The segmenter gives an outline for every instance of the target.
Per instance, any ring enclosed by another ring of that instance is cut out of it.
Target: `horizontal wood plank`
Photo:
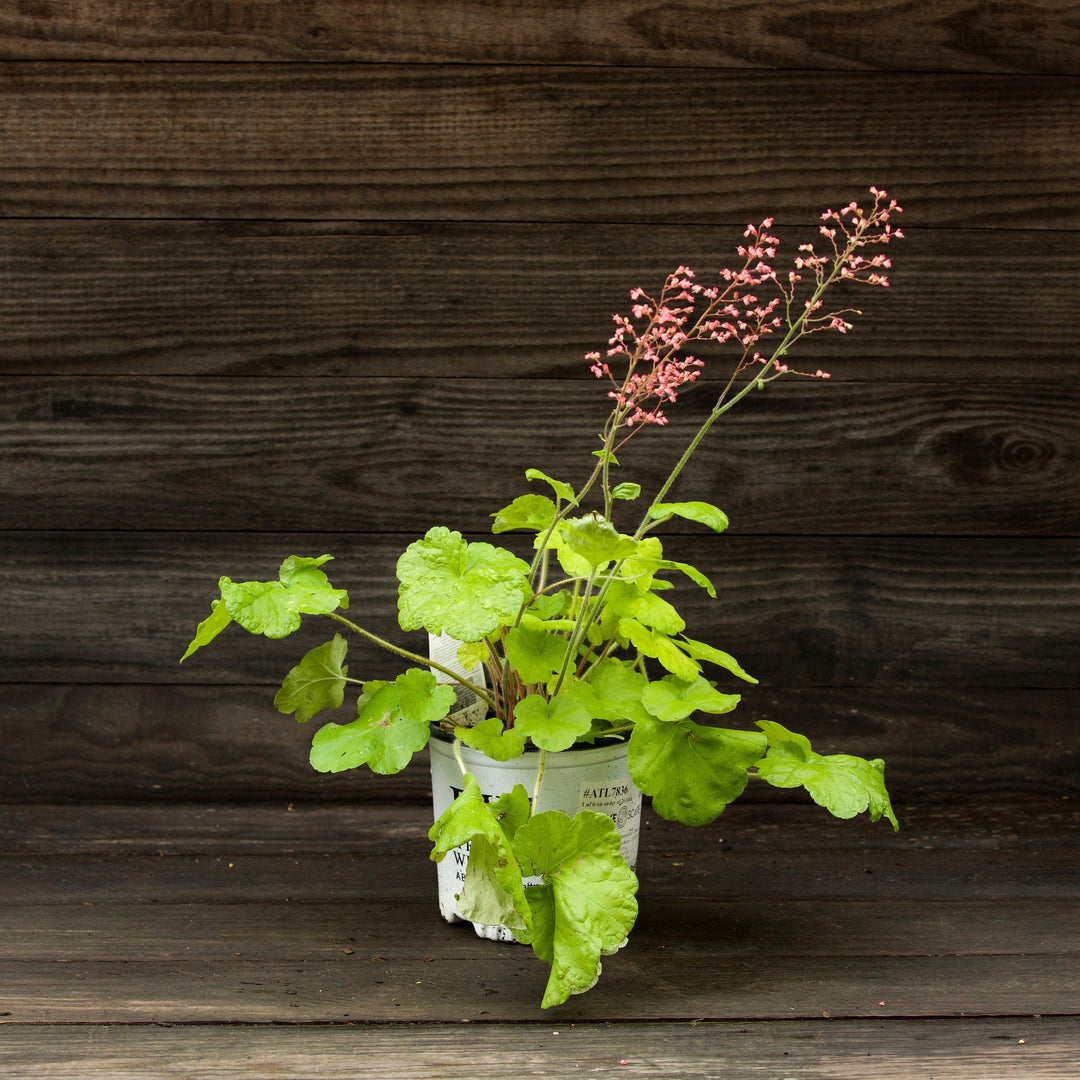
[[[691,265],[705,282],[730,260],[753,206],[737,207],[731,225],[594,225],[587,229],[559,224],[389,222],[2,221],[0,234],[0,375],[116,374],[465,377],[589,378],[582,354],[605,343],[613,311],[626,309],[631,287],[656,288],[676,265]],[[1075,366],[1072,347],[1080,306],[1071,283],[1080,272],[1074,232],[923,228],[909,213],[904,242],[894,247],[890,290],[863,290],[841,296],[864,312],[850,336],[819,335],[803,341],[794,355],[812,370],[824,365],[836,380],[934,382],[949,378],[979,379],[1069,376]],[[776,265],[782,267],[815,227],[788,224],[776,229],[782,242]],[[829,198],[840,201],[861,195],[846,179],[838,179]],[[808,196],[797,217],[804,223],[816,208]]]
[[[270,686],[5,684],[1,712],[5,752],[0,761],[0,801],[220,800],[300,802],[315,804],[329,800],[425,799],[429,789],[425,752],[396,778],[379,777],[364,769],[338,774],[316,773],[307,762],[312,732],[326,720],[345,718],[328,713],[304,727],[274,710]],[[743,701],[726,726],[747,726],[767,718],[808,735],[819,753],[845,752],[884,758],[893,799],[912,803],[1070,795],[1080,800],[1080,729],[1068,719],[1080,715],[1080,690],[961,690],[925,686],[917,690],[787,689],[763,685],[742,688]],[[753,785],[741,798],[756,801],[793,797],[762,785]]]
[[[528,488],[524,472],[538,463],[550,474],[582,484],[595,463],[590,456],[608,408],[604,389],[593,381],[357,379],[155,378],[26,377],[6,380],[0,412],[0,445],[10,448],[0,482],[7,529],[191,529],[424,533],[433,523],[486,531],[493,513]],[[1079,535],[1080,391],[1066,383],[1020,380],[852,384],[793,379],[743,403],[713,429],[675,489],[726,508],[735,533]],[[644,430],[619,454],[623,474],[655,493],[706,416],[723,384],[703,381],[684,394],[665,428]],[[627,531],[636,527],[641,510],[623,510]]]
[[[483,962],[493,947],[466,928],[441,927],[430,899],[360,904],[259,902],[247,904],[78,904],[60,910],[54,905],[3,909],[4,934],[0,944],[0,967],[17,962],[163,962],[180,956],[186,961],[225,961],[242,958],[250,963],[317,960],[362,964],[379,954],[397,961],[439,958]],[[665,964],[704,954],[762,958],[795,951],[802,957],[945,956],[1080,955],[1080,924],[1069,906],[1058,899],[1020,900],[856,900],[716,901],[696,898],[691,908],[683,899],[645,896],[625,954],[640,959],[661,954]]]
[[[350,957],[327,961],[249,962],[237,957],[224,962],[174,960],[134,962],[23,962],[3,964],[0,1009],[12,1022],[123,1023],[231,1022],[238,1023],[355,1021],[443,1022],[542,1018],[539,1004],[548,973],[523,947],[493,945],[481,968],[467,960],[442,959],[389,961],[384,957],[357,963]],[[776,957],[681,956],[668,963],[656,949],[646,957],[623,952],[606,960],[601,981],[589,993],[558,1008],[558,1022],[658,1019],[793,1019],[817,1017],[1004,1016],[1073,1013],[1080,996],[1080,966],[1077,955],[905,957]]]
[[[1027,1016],[1001,1019],[967,1018],[962,1022],[926,1020],[850,1020],[644,1023],[594,1024],[534,1023],[406,1026],[366,1024],[245,1026],[241,1025],[115,1026],[7,1025],[0,1039],[0,1066],[11,1080],[29,1080],[46,1074],[55,1080],[143,1080],[147,1061],[166,1062],[179,1074],[231,1080],[259,1073],[287,1080],[355,1080],[358,1059],[375,1074],[402,1080],[493,1080],[515,1074],[546,1080],[605,1073],[629,1080],[662,1076],[691,1080],[759,1080],[780,1076],[811,1080],[909,1080],[913,1077],[955,1080],[992,1076],[999,1080],[1073,1080],[1080,1046],[1080,1019]]]
[[[671,558],[694,563],[723,590],[723,602],[684,582],[673,593],[685,615],[690,636],[708,639],[737,656],[747,670],[779,687],[970,688],[1075,688],[1080,646],[1073,631],[1080,601],[1075,589],[1080,542],[1070,539],[1006,538],[761,538],[711,535],[701,538],[669,536],[664,550]],[[68,533],[0,532],[0,572],[8,582],[5,623],[0,627],[5,682],[29,682],[274,684],[310,648],[328,639],[331,627],[311,620],[291,639],[273,643],[233,628],[180,666],[178,662],[215,597],[221,573],[239,581],[272,579],[286,554],[337,554],[330,580],[352,592],[353,612],[374,632],[426,652],[426,639],[396,629],[394,562],[412,536],[252,533]],[[351,672],[369,679],[400,670],[387,653],[361,643],[350,651]]]
[[[1040,73],[1070,75],[1080,67],[1080,37],[1073,0],[1013,0],[1007,5],[954,0],[879,3],[869,26],[859,0],[745,0],[736,3],[704,2],[689,8],[658,8],[645,0],[587,0],[569,5],[520,0],[511,6],[499,0],[449,0],[434,7],[417,0],[323,0],[318,4],[282,4],[269,0],[231,0],[177,7],[161,0],[141,4],[136,26],[120,4],[76,0],[59,7],[22,4],[0,15],[0,57],[8,59],[168,60],[580,64],[651,66]]]
[[[683,71],[548,67],[35,63],[11,61],[0,70],[0,136],[8,150],[0,167],[0,213],[5,217],[177,217],[547,221],[700,222],[774,216],[806,220],[807,206],[835,203],[837,177],[861,190],[873,183],[901,192],[910,217],[925,225],[1076,228],[1080,222],[1074,191],[1080,156],[1075,130],[1075,81],[1069,78],[924,74],[699,72],[690,93]],[[658,100],[678,105],[679,124],[656,121]],[[722,116],[723,131],[708,143],[685,132],[712,132]],[[866,97],[883,103],[866,123]]]

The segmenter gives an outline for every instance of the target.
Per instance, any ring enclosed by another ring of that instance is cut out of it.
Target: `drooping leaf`
[[[201,647],[209,643],[233,621],[224,602],[217,598],[212,603],[212,614],[198,624],[196,635],[181,658],[181,663]]]
[[[539,694],[530,694],[519,702],[515,709],[515,729],[530,738],[537,747],[550,751],[560,751],[568,749],[581,737],[589,732],[593,718],[585,702],[588,691],[576,689],[582,684],[572,683],[548,702]]]
[[[393,682],[372,681],[364,684],[364,692],[358,700],[358,720],[346,725],[327,724],[317,732],[313,740],[310,756],[311,765],[318,771],[335,773],[367,764],[374,773],[387,774],[398,773],[427,742],[431,724],[445,717],[457,699],[452,686],[438,683],[429,671],[416,668],[406,671]]]
[[[629,769],[634,782],[643,793],[651,796],[654,809],[665,818],[693,826],[711,823],[745,788],[749,769],[758,761],[765,746],[765,737],[757,733],[707,727],[686,719],[672,723],[652,719],[636,724],[631,735],[628,753]]]
[[[668,671],[687,682],[693,681],[700,673],[700,667],[696,661],[685,653],[670,637],[647,627],[633,619],[621,618],[618,625],[619,636],[626,639],[643,655],[654,658]]]
[[[668,723],[683,720],[696,711],[714,714],[722,714],[732,711],[740,701],[740,696],[720,693],[707,680],[700,676],[692,681],[685,681],[670,675],[651,683],[642,691],[642,704],[653,717]]]
[[[755,684],[759,681],[746,672],[731,655],[710,645],[683,636],[680,641],[681,647],[688,653],[697,660],[709,662],[721,667],[747,682]]]
[[[541,1007],[549,1008],[591,988],[599,978],[602,957],[613,953],[624,945],[637,916],[637,879],[620,853],[621,837],[610,817],[591,811],[580,811],[572,818],[556,810],[536,815],[518,829],[513,844],[523,876],[540,876],[543,882],[525,890],[533,918],[532,945],[537,956],[552,966]]]
[[[771,721],[757,721],[768,739],[768,753],[757,765],[757,774],[773,786],[783,788],[804,787],[816,802],[838,818],[849,819],[867,810],[872,821],[885,817],[897,831],[898,825],[884,781],[884,762],[880,759],[869,760],[846,754],[820,755],[813,751],[807,738]]]
[[[343,704],[347,670],[342,664],[347,650],[347,641],[337,633],[332,640],[309,651],[286,676],[273,701],[279,711],[286,714],[295,713],[298,722],[305,722],[324,709],[337,709]]]
[[[529,941],[532,915],[524,893],[523,878],[511,841],[529,815],[529,799],[524,787],[518,784],[514,790],[489,803],[485,801],[473,774],[465,774],[462,792],[432,826],[428,837],[435,845],[430,858],[439,862],[451,851],[466,844],[470,845],[468,862],[462,894],[457,898],[462,914],[474,921],[488,925],[507,925],[525,944]]]
[[[551,633],[539,626],[533,625],[520,625],[513,628],[506,634],[505,643],[506,657],[526,685],[544,682],[561,669],[567,646],[567,640],[559,634]]]
[[[429,530],[424,539],[410,544],[397,563],[399,586],[399,623],[405,631],[425,628],[431,633],[448,635],[462,641],[478,641],[512,620],[531,593],[529,585],[529,566],[510,552],[483,542],[467,543],[458,532],[439,526]]]
[[[472,727],[457,729],[457,737],[464,743],[495,760],[506,761],[521,755],[525,748],[526,736],[516,728],[504,729],[501,721],[496,716],[490,716]]]
[[[663,634],[668,635],[679,633],[685,629],[686,624],[674,606],[651,591],[642,591],[635,584],[621,580],[615,580],[606,593],[605,604],[611,616],[630,618]]]
[[[495,520],[492,526],[492,532],[496,534],[515,529],[529,529],[541,532],[549,527],[556,513],[556,507],[550,498],[533,493],[518,496],[510,505],[491,515]]]
[[[526,479],[531,480],[541,480],[545,482],[552,488],[558,499],[571,505],[577,505],[577,500],[573,487],[567,483],[552,478],[538,469],[531,468],[526,471]]]
[[[721,510],[710,503],[699,501],[690,502],[658,503],[649,508],[648,516],[651,520],[664,521],[673,516],[678,516],[707,526],[717,532],[723,532],[728,526],[729,522],[726,514]]]
[[[294,556],[287,558],[281,566],[278,581],[264,582],[251,581],[238,583],[225,576],[218,580],[222,599],[229,615],[247,631],[273,638],[283,638],[300,627],[302,614],[328,614],[340,608],[348,608],[348,596],[346,591],[332,588],[325,575],[318,567],[333,557],[327,555],[316,559]]]

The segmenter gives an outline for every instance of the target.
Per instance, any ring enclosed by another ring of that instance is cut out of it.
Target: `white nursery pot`
[[[536,811],[560,810],[571,816],[582,810],[591,810],[611,816],[622,838],[621,853],[631,868],[635,868],[638,851],[642,797],[630,778],[627,761],[627,741],[620,741],[547,754]],[[520,783],[532,797],[540,759],[539,752],[531,749],[507,762],[498,762],[463,744],[459,748],[465,767],[476,779],[483,795],[492,798],[510,791]],[[437,820],[463,789],[462,772],[454,755],[452,738],[435,728],[429,741],[434,815]],[[437,865],[440,914],[450,923],[465,919],[457,907],[456,895],[462,890],[468,859],[468,844],[449,852]],[[513,934],[505,927],[473,924],[478,936],[513,942]]]

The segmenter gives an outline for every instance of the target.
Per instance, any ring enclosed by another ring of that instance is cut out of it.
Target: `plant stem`
[[[493,698],[486,689],[471,682],[456,672],[426,657],[397,646],[374,634],[335,612],[330,612],[328,616],[344,625],[362,637],[403,658],[438,671],[448,676],[457,684],[473,691],[494,710],[496,706]]]
[[[531,815],[535,816],[537,809],[541,782],[544,775],[546,763],[546,750],[541,749],[539,752],[539,762],[536,780],[534,786],[531,802]]]

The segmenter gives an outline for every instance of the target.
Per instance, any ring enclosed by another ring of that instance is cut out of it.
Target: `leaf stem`
[[[344,625],[356,633],[400,657],[436,670],[448,676],[457,684],[473,691],[494,710],[496,706],[493,698],[485,688],[471,682],[453,670],[440,664],[428,657],[423,656],[395,645],[365,629],[357,624],[335,612],[329,612],[328,616]]]

